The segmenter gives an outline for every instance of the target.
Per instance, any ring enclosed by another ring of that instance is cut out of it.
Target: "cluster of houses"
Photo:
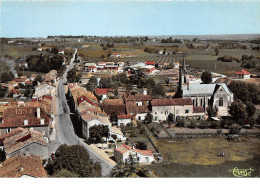
[[[57,75],[57,71],[56,70],[52,70],[49,73],[45,74],[44,78],[43,76],[43,81],[41,84],[38,80],[38,82],[35,80],[37,76],[41,75],[39,74],[31,74],[31,76],[30,77],[24,76],[17,77],[12,80],[12,81],[5,83],[1,83],[1,88],[5,88],[9,91],[8,92],[7,96],[15,98],[22,97],[26,86],[34,86],[34,93],[33,98],[39,98],[43,96],[51,96],[53,97],[55,93],[55,87]]]
[[[69,104],[71,108],[76,115],[78,120],[77,122],[81,124],[82,130],[82,136],[86,139],[90,138],[90,134],[89,130],[91,126],[98,125],[103,125],[108,127],[109,133],[108,131],[109,136],[107,140],[114,140],[113,136],[114,137],[118,140],[124,141],[126,138],[121,131],[117,127],[113,126],[109,119],[109,116],[101,110],[97,99],[92,92],[87,91],[86,88],[82,87],[77,84],[69,84],[68,88],[69,100],[70,100]]]
[[[54,118],[52,110],[52,103],[55,92],[55,82],[56,84],[57,71],[53,70],[46,74],[45,74],[43,83],[34,84],[36,78],[39,74],[32,74],[31,77],[21,76],[4,85],[9,89],[9,94],[12,93],[12,98],[4,98],[0,103],[0,177],[47,177],[47,174],[43,166],[43,161],[48,159],[48,144],[50,141],[50,134],[52,129]],[[33,98],[19,98],[15,99],[14,97],[22,97],[22,89],[19,87],[23,85],[28,85],[33,86],[35,84]]]
[[[0,177],[16,177],[21,178],[19,177],[25,178],[34,177],[32,178],[39,177],[47,177],[47,174],[43,166],[43,160],[48,159],[48,148],[46,140],[43,137],[42,133],[37,131],[32,128],[28,129],[29,128],[23,128],[19,127],[10,132],[0,136],[0,152],[5,153],[0,155],[2,156],[5,155],[6,158],[1,158],[3,161],[0,165]]]

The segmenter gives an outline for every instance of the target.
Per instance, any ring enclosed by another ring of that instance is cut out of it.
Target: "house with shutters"
[[[168,117],[171,112],[173,114],[175,119],[178,117],[188,117],[195,116],[195,114],[193,114],[193,106],[192,101],[190,98],[186,99],[182,98],[170,99],[166,98],[163,98],[159,99],[153,99],[151,103],[152,105],[152,109],[153,121],[155,121],[155,122],[167,120]]]
[[[130,146],[123,144],[121,144],[121,145],[115,148],[114,151],[114,156],[117,162],[119,162],[124,163],[130,161],[130,158],[131,156],[134,161],[135,162],[141,164],[148,164],[154,161],[154,156],[151,150],[140,150],[135,148],[135,146]]]

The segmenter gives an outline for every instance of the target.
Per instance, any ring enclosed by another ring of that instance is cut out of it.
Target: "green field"
[[[228,172],[228,169],[232,169],[235,167],[240,167],[241,169],[253,167],[255,169],[254,176],[259,176],[259,174],[260,146],[259,138],[247,138],[243,141],[239,142],[230,142],[223,138],[202,138],[198,139],[173,140],[170,142],[167,140],[157,140],[157,146],[161,153],[164,159],[164,163],[160,164],[155,164],[147,167],[153,170],[158,176],[163,177],[221,177],[232,177],[232,173]],[[219,157],[217,153],[224,152],[226,156],[224,157]],[[199,169],[199,172],[195,171]]]

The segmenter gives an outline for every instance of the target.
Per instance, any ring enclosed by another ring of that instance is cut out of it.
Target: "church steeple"
[[[179,67],[179,89],[181,90],[188,89],[189,82],[189,78],[188,73],[186,67],[185,56],[183,53],[183,58],[182,65],[183,66]]]

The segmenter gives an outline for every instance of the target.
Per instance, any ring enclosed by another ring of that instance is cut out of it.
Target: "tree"
[[[144,122],[146,124],[147,124],[151,123],[153,119],[153,116],[149,111],[145,117]]]
[[[96,142],[102,142],[103,138],[104,137],[108,138],[108,135],[109,131],[108,126],[102,125],[93,125],[95,126],[91,126],[89,129],[90,140],[92,140]]]
[[[54,47],[51,49],[51,53],[54,54],[58,54],[59,52],[58,48]]]
[[[97,172],[95,166],[90,158],[88,153],[82,146],[78,145],[68,146],[64,144],[57,149],[55,153],[55,157],[53,162],[49,161],[46,167],[48,172],[48,174],[52,175],[55,173],[59,173],[59,171],[67,173],[66,172],[61,170],[66,170],[79,176],[80,177],[101,177],[97,174],[100,172]]]
[[[253,117],[255,113],[256,109],[254,105],[251,101],[250,101],[246,102],[245,106],[246,104],[246,109],[248,117],[249,118]]]
[[[67,81],[71,83],[71,82],[75,82],[76,74],[76,69],[74,68],[70,70],[67,74]]]
[[[219,48],[215,48],[216,57],[217,56],[219,55]]]
[[[174,117],[172,113],[171,112],[168,116],[168,121],[173,122],[174,121]]]
[[[210,84],[212,81],[212,76],[211,72],[204,71],[206,72],[203,72],[201,76],[201,80],[203,81],[203,84]]]
[[[43,80],[43,77],[42,79],[41,75],[37,75],[34,79],[35,82],[40,82],[40,84]]]
[[[165,82],[167,85],[168,87],[170,80],[169,78],[165,78]]]
[[[166,47],[164,47],[163,52],[164,55],[166,52]]]
[[[107,55],[107,57],[110,57],[112,55],[112,51],[110,50],[108,50]]]
[[[125,85],[126,90],[130,91],[131,90],[133,89],[133,85],[130,83]]]
[[[235,100],[235,101],[231,103],[231,105],[229,109],[229,113],[232,115],[235,120],[240,120],[242,121],[246,119],[247,117],[247,113],[245,105],[243,104],[241,100]]]
[[[58,170],[53,176],[53,177],[58,178],[76,178],[80,177],[76,174],[69,171],[65,169],[60,169],[62,170]]]
[[[101,78],[99,82],[99,86],[102,88],[110,88],[112,86],[112,82],[110,78],[102,77]]]
[[[235,99],[239,99],[240,100],[244,103],[251,101],[255,103],[256,102],[252,101],[252,97],[254,97],[254,100],[257,100],[257,96],[259,96],[260,95],[256,94],[259,90],[258,89],[260,88],[258,88],[253,87],[249,92],[248,84],[244,82],[240,81],[233,81],[228,85],[229,89],[233,92],[234,96]],[[251,91],[252,95],[250,93]]]
[[[10,81],[12,81],[14,77],[13,73],[11,71],[7,72],[9,71],[4,71],[1,75],[1,81],[5,82]]]
[[[86,85],[86,89],[89,91],[94,92],[94,91],[96,87],[96,85],[92,82],[89,81]]]
[[[163,85],[157,84],[153,87],[152,91],[152,95],[157,96],[164,96],[165,95],[164,88],[161,86]]]
[[[141,141],[138,141],[136,145],[136,148],[142,150],[147,150],[147,144],[146,146],[145,142]]]
[[[215,105],[213,109],[213,106],[209,106],[205,109],[207,110],[208,118],[209,120],[211,117],[215,117],[216,116],[218,112],[218,109]]]
[[[168,119],[168,126],[169,128],[174,120],[174,116],[171,112],[168,116],[167,121]]]
[[[110,121],[113,122],[117,122],[118,120],[117,114],[115,113],[114,113],[110,115]]]

